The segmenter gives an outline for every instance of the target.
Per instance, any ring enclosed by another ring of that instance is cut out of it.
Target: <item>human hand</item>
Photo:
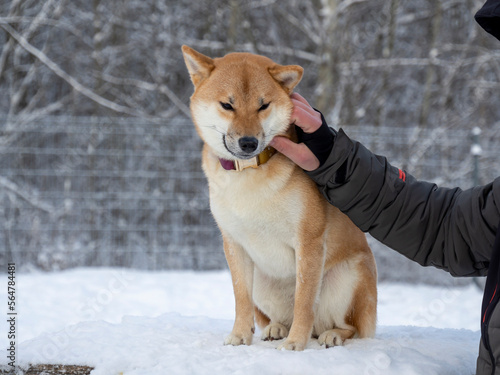
[[[306,99],[297,93],[293,93],[290,97],[294,106],[291,117],[291,123],[296,125],[299,139],[299,143],[295,143],[287,138],[281,136],[277,136],[271,141],[270,145],[278,151],[286,156],[303,169],[309,171],[317,169],[321,164],[318,155],[323,159],[329,152],[333,144],[334,135],[325,123],[323,127],[323,122],[322,115],[310,106]]]

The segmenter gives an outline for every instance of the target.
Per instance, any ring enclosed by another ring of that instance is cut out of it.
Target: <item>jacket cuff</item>
[[[321,115],[322,124],[314,133],[305,133],[300,127],[296,126],[296,130],[298,141],[298,143],[303,143],[307,146],[320,162],[320,166],[324,165],[332,149],[337,132],[333,128],[329,127],[322,113],[316,109],[313,109]]]
[[[341,176],[342,172],[342,168],[347,160],[349,155],[353,149],[354,145],[350,138],[345,133],[341,127],[336,135],[332,149],[325,161],[320,167],[313,171],[306,171],[306,174],[321,187],[327,185],[331,186],[343,182]]]

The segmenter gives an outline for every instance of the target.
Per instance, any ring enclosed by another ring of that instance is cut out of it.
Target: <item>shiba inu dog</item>
[[[224,251],[232,277],[236,308],[234,327],[225,340],[225,344],[238,345],[250,345],[255,331],[254,320],[261,327],[263,340],[283,340],[277,348],[291,350],[303,350],[311,337],[318,338],[319,343],[328,347],[343,344],[345,339],[371,337],[375,334],[377,297],[375,261],[364,234],[343,214],[324,199],[315,185],[300,168],[283,155],[275,152],[267,145],[275,135],[284,135],[294,139],[294,127],[289,124],[293,105],[289,96],[302,77],[303,69],[296,65],[282,66],[263,56],[246,53],[232,53],[220,58],[210,58],[184,45],[182,51],[194,88],[190,105],[193,121],[204,144],[202,155],[202,166],[208,180],[211,210],[222,234]]]

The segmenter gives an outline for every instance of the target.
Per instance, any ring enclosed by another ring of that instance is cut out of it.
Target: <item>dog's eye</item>
[[[263,104],[259,109],[258,111],[262,111],[267,109],[268,108],[270,103],[266,103],[268,104]]]
[[[230,111],[233,111],[234,109],[231,104],[227,103],[220,102],[221,105],[223,109]]]

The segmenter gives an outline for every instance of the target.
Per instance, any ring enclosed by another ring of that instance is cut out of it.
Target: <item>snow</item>
[[[481,294],[477,287],[437,287],[403,284],[379,284],[378,331],[374,339],[348,340],[343,347],[324,349],[312,338],[304,352],[289,352],[275,350],[281,341],[269,342],[260,341],[258,329],[250,346],[231,347],[222,345],[225,336],[232,330],[234,307],[230,275],[227,271],[198,273],[194,272],[151,272],[117,269],[78,269],[55,273],[17,274],[18,334],[17,361],[18,365],[49,363],[88,365],[94,367],[92,375],[217,374],[367,374],[474,374],[480,336],[479,329]],[[6,318],[1,320],[0,326],[2,333],[7,331]],[[1,287],[0,296],[6,302],[6,287]],[[5,349],[0,364],[7,364]],[[2,335],[3,348],[7,348],[6,335]]]

